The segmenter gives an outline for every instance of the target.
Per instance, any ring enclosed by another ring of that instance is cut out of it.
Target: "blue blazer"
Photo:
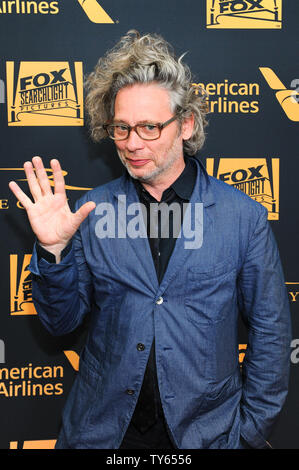
[[[166,420],[174,443],[180,449],[241,449],[240,435],[254,448],[267,447],[267,438],[286,398],[288,385],[291,334],[289,304],[277,247],[267,217],[267,210],[240,191],[208,175],[202,165],[195,159],[199,171],[190,203],[203,204],[203,240],[200,247],[185,249],[188,239],[184,233],[178,238],[163,279],[159,286],[147,237],[112,237],[99,238],[99,207],[108,202],[115,210],[116,220],[124,204],[139,203],[133,180],[126,175],[86,193],[76,206],[92,199],[98,206],[81,225],[72,242],[72,249],[60,264],[52,264],[43,259],[39,261],[34,250],[29,268],[33,275],[33,298],[40,320],[53,335],[63,335],[75,329],[87,313],[92,313],[88,338],[80,359],[80,367],[63,412],[63,424],[56,448],[119,448],[132,416],[141,387],[151,345],[155,336],[158,384]],[[240,313],[248,327],[248,345],[241,372],[238,359],[238,317]],[[136,347],[141,342],[146,348]]]

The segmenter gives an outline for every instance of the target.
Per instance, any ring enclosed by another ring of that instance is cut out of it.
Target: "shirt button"
[[[138,343],[137,346],[137,350],[139,351],[143,351],[145,348],[144,344],[140,343]]]
[[[135,393],[134,390],[130,389],[127,389],[126,392],[128,395],[133,395]]]
[[[157,305],[161,305],[163,302],[163,298],[161,297],[159,297],[156,302]]]

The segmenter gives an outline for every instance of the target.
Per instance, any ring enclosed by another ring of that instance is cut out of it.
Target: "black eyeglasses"
[[[178,118],[177,113],[175,116],[163,123],[152,123],[148,122],[136,124],[135,126],[130,126],[127,124],[119,123],[105,124],[102,126],[107,133],[110,138],[117,141],[126,140],[129,136],[131,131],[134,130],[141,139],[146,140],[157,140],[160,136],[163,129],[172,122]]]

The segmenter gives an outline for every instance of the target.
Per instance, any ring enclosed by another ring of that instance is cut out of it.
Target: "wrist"
[[[56,265],[57,264],[61,261],[61,254],[63,251],[67,246],[69,242],[60,244],[51,245],[47,245],[42,243],[38,241],[39,245],[42,249],[47,251],[47,252],[52,254],[55,258]]]

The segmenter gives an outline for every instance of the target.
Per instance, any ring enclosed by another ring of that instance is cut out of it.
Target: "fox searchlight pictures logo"
[[[207,28],[222,29],[277,29],[282,27],[282,0],[207,0],[207,25],[206,23]]]
[[[6,64],[7,86],[7,100],[8,126],[83,126],[83,71],[82,62],[41,62],[27,62],[23,61],[19,63],[9,61]]]
[[[101,6],[97,0],[78,0],[79,3],[88,17],[90,21],[94,22],[95,23],[114,23],[114,22],[107,13]]]
[[[206,167],[207,171],[210,175],[215,177],[243,192],[256,201],[263,205],[268,211],[268,220],[279,220],[279,158],[225,158],[219,157],[217,158],[207,158],[206,163]]]
[[[10,315],[36,315],[36,311],[33,303],[32,294],[32,277],[31,272],[27,270],[31,258],[31,254],[24,254],[21,266],[19,266],[18,258],[18,254],[11,254],[10,257]]]

